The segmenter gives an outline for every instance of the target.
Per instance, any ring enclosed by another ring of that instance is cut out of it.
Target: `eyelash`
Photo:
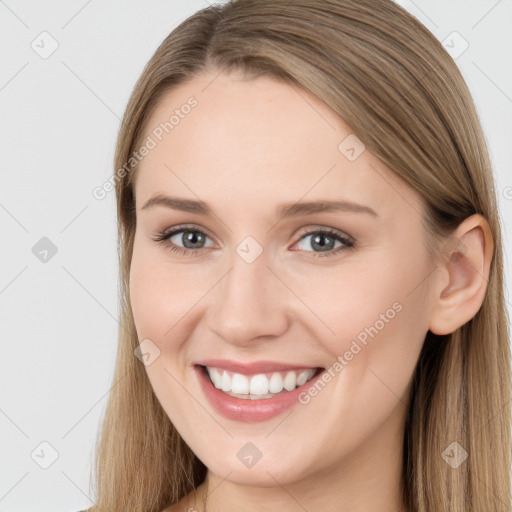
[[[305,251],[303,252],[311,252],[315,255],[312,257],[329,257],[337,254],[343,251],[351,250],[355,248],[355,241],[352,239],[342,235],[339,231],[329,228],[325,228],[316,230],[310,231],[300,236],[299,242],[310,235],[321,234],[328,235],[343,243],[345,247],[339,247],[330,251],[323,252]],[[196,256],[204,248],[194,249],[184,248],[177,246],[171,242],[171,245],[164,243],[173,236],[178,233],[187,231],[201,234],[209,238],[207,234],[200,230],[189,226],[177,226],[170,231],[158,232],[152,240],[163,245],[170,250],[183,255],[187,255],[194,252]]]

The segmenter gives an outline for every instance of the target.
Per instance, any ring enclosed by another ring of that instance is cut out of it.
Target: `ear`
[[[494,249],[494,242],[490,228],[484,217],[479,214],[474,214],[463,221],[442,247],[442,260],[438,264],[438,279],[434,288],[435,292],[430,318],[429,330],[435,334],[443,335],[451,333],[472,319],[479,310],[484,300],[488,284],[489,272]]]

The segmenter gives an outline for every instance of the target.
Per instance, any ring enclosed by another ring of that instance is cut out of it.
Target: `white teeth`
[[[226,392],[231,391],[231,379],[229,375],[225,370],[223,374],[222,373],[221,384],[220,389]]]
[[[291,391],[297,387],[302,385],[312,378],[316,371],[314,368],[298,371],[276,372],[265,374],[258,374],[250,376],[237,373],[231,373],[225,370],[211,367],[207,367],[207,371],[214,386],[232,396],[243,398],[257,399],[264,398],[270,398],[275,394],[282,392],[283,390]]]
[[[269,382],[265,375],[259,374],[251,377],[250,382],[250,395],[264,395],[268,394],[269,390]]]
[[[295,389],[296,385],[297,377],[295,372],[293,371],[289,371],[286,376],[283,383],[284,388],[289,391]]]
[[[222,377],[218,369],[214,368],[210,368],[209,370],[209,374],[212,381],[215,387],[219,389],[221,388]]]
[[[235,373],[231,379],[231,392],[238,394],[249,394],[249,381],[246,376],[241,374]]]
[[[296,380],[297,386],[301,386],[302,385],[308,380],[309,376],[308,370],[303,370],[297,377],[297,382]]]
[[[282,391],[283,387],[283,380],[280,373],[273,373],[269,381],[269,391],[272,393],[278,393]]]

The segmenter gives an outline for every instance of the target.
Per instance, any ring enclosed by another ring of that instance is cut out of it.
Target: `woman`
[[[510,510],[510,358],[504,302],[501,231],[488,152],[471,96],[458,69],[437,39],[413,17],[389,0],[306,0],[284,1],[240,0],[200,10],[166,37],[145,68],[130,98],[119,134],[114,175],[118,205],[122,324],[114,381],[98,444],[96,511],[177,511],[284,510],[444,512]]]

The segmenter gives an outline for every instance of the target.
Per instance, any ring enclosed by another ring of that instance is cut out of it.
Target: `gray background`
[[[40,1],[0,0],[0,141],[0,227],[3,239],[0,270],[0,313],[2,332],[0,369],[0,511],[27,512],[46,510],[72,512],[91,505],[95,497],[89,486],[94,443],[111,384],[118,329],[115,195],[113,191],[103,200],[94,199],[91,191],[111,176],[115,140],[121,116],[134,83],[157,46],[178,23],[207,4],[206,0],[129,1],[95,0]],[[510,56],[512,45],[512,0],[400,0],[400,4],[416,16],[441,41],[447,40],[457,54],[463,50],[466,40],[469,47],[456,58],[476,102],[490,148],[495,171],[507,253],[511,244],[507,223],[512,217],[512,79]],[[507,283],[512,268],[506,258]]]

